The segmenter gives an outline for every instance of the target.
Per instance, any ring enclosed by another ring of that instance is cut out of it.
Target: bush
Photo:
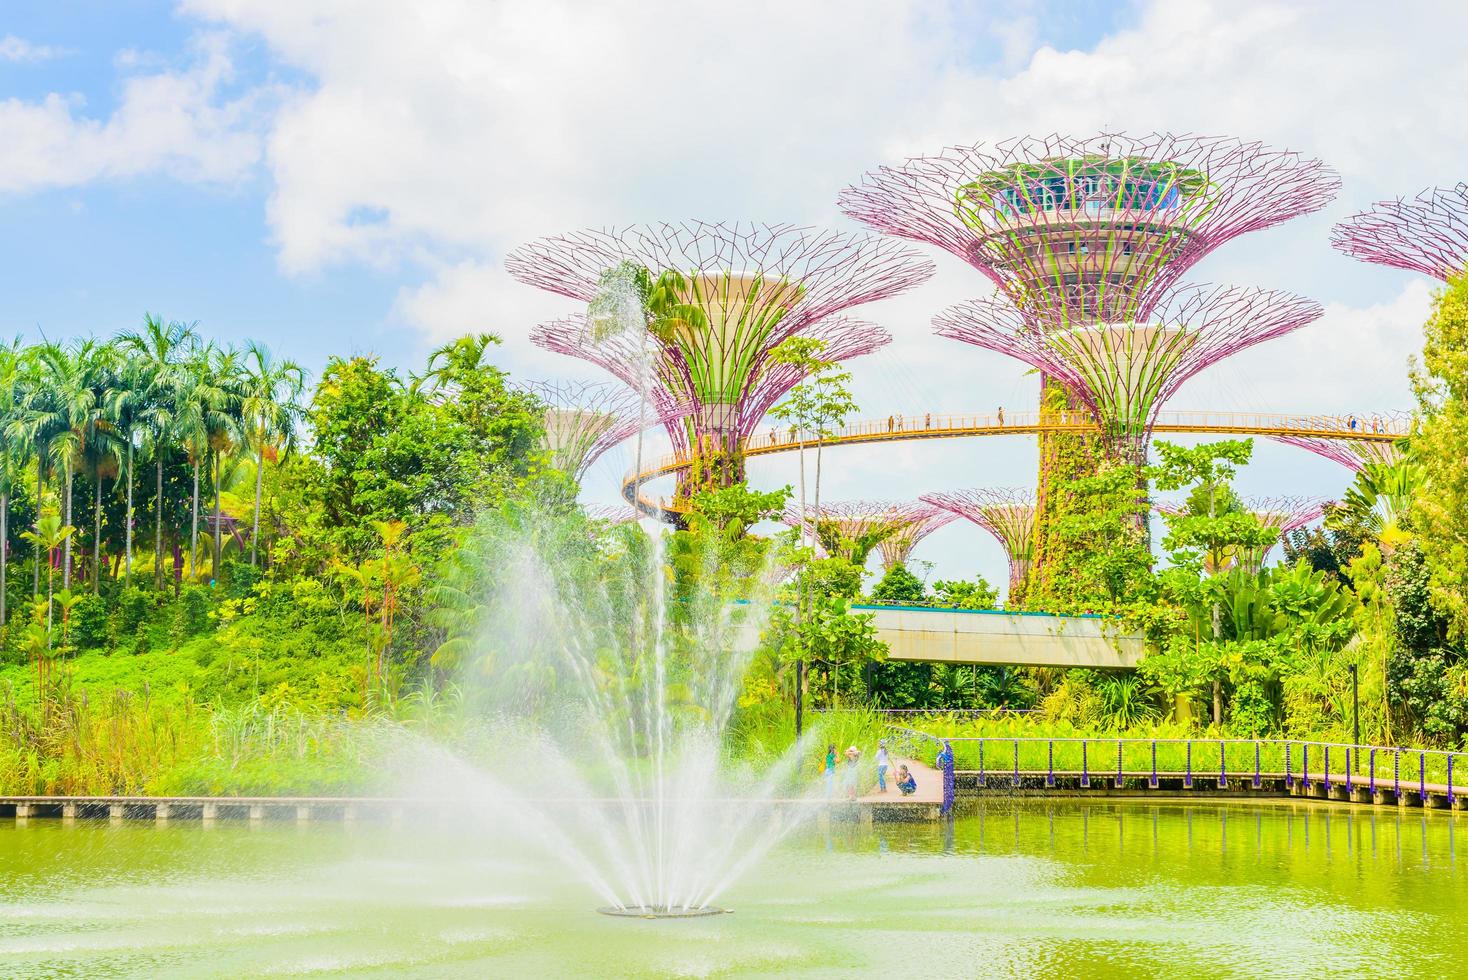
[[[174,627],[174,636],[178,641],[200,634],[211,627],[210,613],[214,607],[214,596],[209,588],[197,585],[184,585],[176,604]]]
[[[154,594],[135,587],[127,587],[122,591],[117,604],[115,639],[120,641],[135,637],[155,604]]]
[[[109,629],[109,614],[107,601],[102,596],[88,593],[84,595],[70,614],[70,638],[79,650],[103,649],[109,646],[112,638]]]

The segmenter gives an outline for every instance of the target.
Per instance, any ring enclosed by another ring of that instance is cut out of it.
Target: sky
[[[1328,248],[1329,225],[1372,202],[1463,180],[1468,138],[1460,117],[1468,65],[1459,55],[1468,6],[1438,3],[1193,0],[950,2],[939,0],[756,0],[720,5],[633,0],[104,0],[14,0],[0,15],[0,330],[34,339],[111,334],[137,325],[145,311],[192,322],[222,342],[261,341],[317,373],[331,355],[376,354],[387,364],[413,370],[433,347],[464,332],[490,330],[505,339],[497,360],[517,378],[600,378],[597,368],[531,347],[531,326],[576,310],[574,304],[510,280],[502,260],[520,241],[579,228],[686,219],[788,222],[859,231],[835,206],[837,192],[872,167],[951,145],[1029,134],[1162,131],[1236,135],[1322,158],[1343,176],[1342,194],[1324,211],[1233,240],[1190,271],[1189,280],[1282,288],[1321,300],[1327,315],[1301,331],[1226,360],[1185,384],[1168,408],[1367,413],[1412,407],[1407,360],[1418,349],[1432,285],[1413,274],[1356,263]],[[938,273],[923,287],[853,312],[890,330],[893,344],[850,365],[863,417],[1032,406],[1037,382],[1018,361],[933,336],[929,320],[941,307],[993,291],[986,278],[948,254],[927,247]],[[838,448],[825,457],[823,498],[907,500],[921,492],[1034,483],[1034,439],[1013,437]],[[1299,450],[1261,441],[1238,486],[1247,494],[1340,496],[1350,473]],[[914,553],[933,577],[1005,579],[1003,551],[978,527],[960,521],[936,533]],[[611,503],[631,452],[615,450],[588,473],[583,499]],[[752,460],[751,482],[768,487],[796,481],[793,459]]]

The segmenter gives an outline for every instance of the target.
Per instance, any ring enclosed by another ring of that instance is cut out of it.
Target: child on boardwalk
[[[856,801],[858,793],[859,767],[860,751],[854,745],[846,749],[846,769],[844,775],[844,787],[848,800]]]
[[[902,763],[898,769],[896,784],[899,790],[903,796],[909,796],[915,793],[917,786],[915,778],[911,773],[907,765]]]
[[[886,739],[880,739],[875,759],[879,792],[887,793],[886,775],[890,765],[890,761],[888,756]]]
[[[829,801],[834,796],[834,784],[836,772],[837,756],[834,744],[829,744],[826,755],[824,772],[826,784],[826,797]]]

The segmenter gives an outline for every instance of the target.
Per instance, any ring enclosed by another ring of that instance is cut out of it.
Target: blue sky
[[[573,308],[509,280],[500,267],[505,251],[526,238],[584,226],[683,217],[797,221],[856,229],[833,208],[836,191],[871,166],[942,146],[1032,132],[1153,129],[1240,134],[1322,157],[1343,173],[1343,196],[1325,212],[1232,243],[1199,267],[1199,279],[1294,289],[1329,305],[1320,324],[1203,374],[1176,396],[1174,407],[1339,411],[1408,407],[1405,365],[1428,301],[1428,286],[1405,274],[1353,264],[1324,245],[1330,222],[1374,200],[1465,178],[1456,99],[1467,79],[1454,45],[1468,15],[1425,3],[1416,15],[1361,2],[1284,4],[1187,0],[1124,3],[754,2],[741,6],[528,0],[474,4],[442,0],[182,0],[181,4],[66,1],[6,5],[0,29],[0,330],[35,337],[110,333],[136,324],[145,310],[192,321],[222,340],[259,339],[317,371],[329,355],[371,352],[410,368],[434,345],[471,328],[504,335],[503,363],[525,377],[597,377],[596,370],[537,351],[524,341],[530,325]],[[926,319],[944,305],[989,291],[986,280],[953,259],[937,255],[939,274],[919,291],[860,311],[893,331],[895,344],[854,367],[865,413],[983,410],[1026,403],[1033,384],[1018,363],[932,337]],[[827,497],[893,498],[974,484],[1018,485],[1032,480],[1033,445],[1019,440],[846,450],[834,456]],[[1338,495],[1347,474],[1332,464],[1268,445],[1243,482],[1252,492]],[[944,530],[921,552],[942,574],[1004,576],[997,545],[961,524]],[[589,477],[587,499],[609,500],[626,455],[614,454]],[[1405,38],[1393,25],[1429,14],[1438,30]],[[759,482],[794,479],[786,462],[757,465]]]

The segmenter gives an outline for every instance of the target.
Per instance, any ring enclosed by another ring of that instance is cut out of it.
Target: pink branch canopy
[[[898,565],[906,565],[914,548],[931,533],[951,523],[958,518],[958,514],[927,504],[922,504],[921,508],[910,511],[908,521],[878,543],[884,571],[889,571]]]
[[[1080,320],[1144,317],[1187,269],[1229,239],[1320,209],[1338,193],[1340,178],[1320,161],[1234,138],[1160,134],[1137,137],[1103,132],[1089,137],[1021,137],[990,145],[950,146],[936,154],[873,170],[839,196],[844,213],[881,232],[941,247],[983,272],[1021,310]]]
[[[994,536],[1006,550],[1009,566],[1009,595],[1014,596],[1029,572],[1034,550],[1036,507],[1034,491],[1024,488],[978,488],[951,492],[924,494],[919,500],[968,519]]]
[[[1324,312],[1318,303],[1284,292],[1254,288],[1189,286],[1177,289],[1154,307],[1148,322],[1068,324],[1063,321],[1045,321],[1023,314],[1011,305],[995,298],[975,299],[947,309],[933,318],[936,334],[1014,357],[1065,384],[1091,411],[1103,433],[1115,443],[1144,444],[1160,408],[1184,382],[1217,361],[1259,343],[1284,335],[1313,321]]]
[[[1362,470],[1370,463],[1393,464],[1403,456],[1397,442],[1357,439],[1329,439],[1291,436],[1272,436],[1274,441],[1304,449],[1310,452],[1358,472]],[[1362,418],[1362,427],[1368,429],[1374,424],[1382,424],[1379,416],[1369,419]]]
[[[612,382],[562,381],[525,382],[521,387],[536,396],[545,406],[543,421],[543,446],[550,454],[552,465],[579,481],[590,466],[609,449],[647,426],[671,423],[687,415],[687,407],[660,388],[651,390],[645,409],[637,392]]]
[[[1430,188],[1409,199],[1405,198],[1374,203],[1366,210],[1346,218],[1332,229],[1331,242],[1336,249],[1358,260],[1416,272],[1444,281],[1463,272],[1468,261],[1468,181],[1452,187]]]
[[[791,527],[810,531],[819,544],[821,527],[832,527],[844,538],[853,540],[869,535],[881,535],[875,543],[878,548],[898,534],[911,534],[916,526],[933,518],[936,508],[918,501],[840,501],[824,503],[817,507],[807,503],[803,525],[799,504],[787,505],[782,520]],[[908,552],[922,535],[907,544]],[[884,566],[890,568],[883,548]],[[930,528],[922,534],[937,528],[941,523]]]
[[[682,358],[663,345],[645,343],[642,337],[626,333],[595,337],[584,315],[577,315],[537,326],[531,333],[532,342],[541,348],[589,361],[608,371],[634,391],[646,389],[663,404],[700,406],[699,398]],[[756,429],[772,406],[805,376],[792,365],[770,363],[764,354],[757,361],[754,379],[724,424],[742,440]],[[802,335],[825,341],[824,359],[843,361],[873,352],[891,342],[890,333],[868,322],[837,316],[811,325]],[[685,411],[660,418],[677,454],[687,454],[696,438],[711,434],[702,428],[703,416],[695,411]]]

